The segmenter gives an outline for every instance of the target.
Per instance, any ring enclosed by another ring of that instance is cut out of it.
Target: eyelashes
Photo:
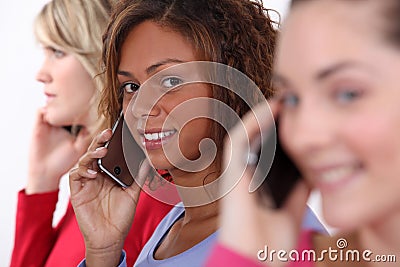
[[[165,90],[167,91],[175,88],[178,87],[183,84],[183,80],[181,78],[172,76],[174,77],[168,77],[161,79],[160,83],[161,89]],[[138,84],[131,81],[127,82],[125,82],[119,87],[120,95],[122,96],[126,94],[132,94],[136,92],[140,89],[141,85]]]
[[[334,91],[333,96],[336,100],[337,101],[342,104],[350,103],[357,100],[358,99],[363,95],[363,90],[353,87],[341,87]]]
[[[181,78],[175,77],[167,77],[163,79],[162,79],[160,84],[161,84],[162,87],[169,90],[179,86],[183,84],[183,80]]]
[[[139,90],[140,86],[140,85],[137,84],[132,82],[126,82],[122,84],[119,89],[120,90],[120,94],[122,95],[126,93],[130,94],[133,93],[134,93]]]

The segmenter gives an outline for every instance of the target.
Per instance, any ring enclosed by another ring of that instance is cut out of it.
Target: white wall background
[[[18,1],[0,0],[0,114],[1,118],[0,137],[1,144],[0,155],[0,261],[0,267],[9,266],[9,262],[13,243],[16,206],[17,202],[17,192],[24,187],[26,178],[29,142],[35,113],[37,108],[44,104],[44,99],[41,84],[35,81],[36,72],[42,64],[42,53],[35,41],[32,30],[32,23],[35,16],[48,0],[22,0]],[[275,9],[282,13],[286,12],[289,0],[264,0],[264,5]],[[61,202],[66,203],[68,192],[67,182],[65,178],[62,183],[62,189]],[[65,208],[65,203],[58,208],[57,217],[59,217]]]

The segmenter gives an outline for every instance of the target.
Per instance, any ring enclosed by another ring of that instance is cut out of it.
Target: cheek
[[[70,55],[69,55],[57,62],[57,69],[59,70],[60,76],[62,76],[67,79],[68,78],[73,78],[75,79],[69,81],[73,81],[80,80],[87,75],[89,77],[89,75],[86,70],[74,56]]]
[[[66,79],[64,83],[59,83],[58,95],[63,104],[67,106],[71,113],[80,113],[84,110],[88,110],[88,107],[92,105],[95,106],[97,105],[96,99],[96,90],[94,82],[92,81],[87,73],[81,73],[74,76],[71,75],[67,81],[67,76],[65,76]]]
[[[400,118],[397,118],[390,114],[370,114],[351,118],[346,125],[343,125],[342,132],[343,140],[345,140],[346,144],[356,155],[359,159],[372,168],[376,170],[383,169],[389,171],[396,169],[400,162],[400,138],[398,137],[400,133]]]
[[[126,114],[131,114],[131,112],[129,113],[127,113],[128,105],[129,105],[128,101],[123,100],[122,105],[122,111],[125,115],[126,116],[128,115]]]
[[[189,122],[181,129],[181,133],[182,141],[186,140],[198,143],[205,138],[210,138],[211,136],[211,125],[210,120],[202,118],[198,118],[200,119],[195,119]]]
[[[187,157],[198,156],[200,143],[206,138],[211,138],[211,122],[207,119],[195,119],[184,126],[181,131],[179,137],[179,141],[180,147],[182,151]],[[204,151],[213,151],[212,147],[215,141],[208,141],[202,144]]]
[[[281,144],[284,151],[288,154],[290,158],[296,161],[296,150],[295,144],[293,144],[294,139],[293,136],[293,131],[291,126],[294,125],[286,119],[282,118],[280,118],[279,124],[276,130],[278,134],[277,138],[278,138]]]

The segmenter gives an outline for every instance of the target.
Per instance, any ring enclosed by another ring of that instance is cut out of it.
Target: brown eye
[[[124,93],[130,94],[136,92],[138,89],[139,91],[140,85],[137,84],[132,82],[125,82],[127,83],[123,83],[120,88],[121,93],[126,94]]]

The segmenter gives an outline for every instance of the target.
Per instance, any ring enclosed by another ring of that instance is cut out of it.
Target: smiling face
[[[400,51],[383,39],[384,22],[381,18],[382,10],[381,1],[369,1],[367,5],[362,1],[331,1],[313,1],[296,5],[284,25],[281,38],[279,42],[275,69],[276,83],[283,95],[283,106],[280,118],[280,134],[285,147],[297,164],[308,181],[321,190],[324,215],[328,223],[334,226],[344,228],[352,228],[377,220],[399,209],[400,203],[400,74]]]
[[[44,92],[46,96],[45,114],[45,120],[55,126],[81,125],[86,126],[90,123],[89,118],[90,103],[96,91],[94,83],[90,75],[74,55],[63,51],[57,48],[50,46],[44,46],[45,58],[41,68],[37,75],[37,80],[44,84]]]
[[[188,122],[186,115],[196,109],[184,109],[174,112],[175,108],[179,109],[185,102],[204,97],[212,97],[211,87],[204,84],[192,84],[174,88],[182,82],[182,77],[169,73],[157,78],[159,82],[159,88],[143,85],[150,77],[159,72],[177,64],[199,60],[192,46],[179,34],[150,21],[146,21],[133,28],[128,35],[121,48],[121,58],[118,70],[118,79],[123,91],[123,109],[126,116],[133,115],[133,123],[130,127],[135,138],[147,151],[148,156],[155,168],[172,170],[175,166],[167,159],[163,150],[163,145],[167,150],[169,146],[177,148],[177,144],[184,157],[190,160],[196,160],[200,155],[198,147],[201,140],[211,136],[211,121],[204,118],[197,118]],[[203,104],[200,109],[207,110],[208,106]],[[132,109],[128,109],[128,105],[132,99]],[[160,96],[159,101],[154,100]]]

